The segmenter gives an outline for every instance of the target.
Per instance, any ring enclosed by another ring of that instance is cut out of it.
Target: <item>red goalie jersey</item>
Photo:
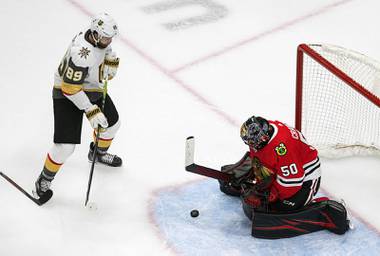
[[[259,159],[262,165],[266,167],[272,171],[274,176],[273,183],[270,185],[275,187],[278,193],[278,197],[282,200],[290,197],[300,190],[304,182],[306,181],[318,179],[321,175],[320,165],[317,150],[307,143],[301,132],[278,121],[268,121],[270,125],[274,128],[274,132],[270,140],[267,145],[257,151],[256,151],[250,147],[250,156],[252,160],[255,157]]]

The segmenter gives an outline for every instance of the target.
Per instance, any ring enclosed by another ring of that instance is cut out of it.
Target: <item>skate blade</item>
[[[114,166],[110,165],[97,161],[96,160],[95,165],[106,166],[107,167],[118,168],[122,167],[122,165],[118,166]],[[92,161],[90,160],[87,161],[91,164],[92,164]]]

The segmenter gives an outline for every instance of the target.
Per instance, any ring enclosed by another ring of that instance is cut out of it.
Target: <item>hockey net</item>
[[[335,158],[353,155],[380,155],[380,63],[359,53],[336,46],[328,45],[310,45],[302,44],[298,46],[297,57],[296,107],[296,128],[302,131],[309,143],[317,148],[322,156]]]

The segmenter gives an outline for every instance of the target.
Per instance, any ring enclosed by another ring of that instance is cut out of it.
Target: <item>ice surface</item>
[[[250,236],[251,230],[251,224],[242,211],[240,199],[227,196],[219,192],[217,181],[205,180],[186,185],[157,191],[155,202],[152,206],[153,217],[163,235],[176,252],[183,255],[301,255],[375,255],[380,249],[380,243],[379,234],[358,219],[352,219],[356,229],[350,231],[343,236],[339,236],[325,230],[310,234],[287,239],[274,240],[256,239]],[[198,218],[192,218],[189,214],[192,208],[196,208],[201,212]]]
[[[199,182],[197,177],[184,171],[184,150],[185,138],[193,134],[197,139],[196,161],[214,168],[234,162],[244,154],[246,148],[239,138],[239,124],[253,113],[294,124],[295,51],[298,44],[304,42],[324,42],[344,46],[380,60],[380,37],[378,31],[380,2],[371,0],[271,1],[243,0],[239,1],[219,0],[190,1],[186,0],[116,0],[112,1],[86,0],[15,1],[3,0],[0,7],[1,39],[0,72],[1,76],[0,129],[2,144],[0,148],[0,169],[30,191],[42,167],[46,154],[52,144],[53,124],[51,92],[54,72],[72,37],[81,29],[89,25],[89,15],[102,11],[111,13],[119,23],[120,35],[113,45],[121,60],[118,76],[109,83],[109,92],[118,109],[123,124],[110,150],[123,158],[125,165],[117,170],[96,165],[90,200],[97,204],[97,211],[89,211],[83,208],[90,166],[87,160],[88,145],[92,137],[90,126],[84,121],[82,143],[62,168],[53,183],[54,197],[44,207],[37,207],[3,180],[0,180],[0,255],[173,255],[191,252],[188,240],[174,241],[165,226],[182,224],[183,236],[188,231],[211,232],[210,245],[230,237],[241,237],[240,245],[252,240],[246,227],[247,221],[240,211],[231,210],[237,203],[217,193],[202,194],[202,199],[211,203],[203,208],[195,204],[176,212],[180,216],[177,223],[170,221],[174,212],[161,212],[168,208],[153,207],[159,203],[173,206],[178,202],[165,200],[171,193],[159,195],[156,190],[166,191],[171,187],[190,189],[192,184],[200,191],[211,189],[207,183]],[[322,186],[327,193],[344,199],[363,224],[363,239],[368,235],[372,241],[358,239],[371,248],[378,246],[380,225],[378,200],[379,196],[380,160],[376,158],[350,158],[335,161],[323,160]],[[228,10],[222,18],[173,31],[165,28],[165,23],[204,14],[209,8],[199,4],[216,3]],[[175,2],[191,3],[183,7],[159,13],[147,13],[144,8],[156,4]],[[348,239],[356,233],[338,237],[325,232],[311,235],[319,245],[326,237],[332,237],[334,241]],[[245,252],[235,244],[230,249],[219,244],[219,255],[239,255]],[[199,208],[200,216],[183,225],[192,208]],[[210,247],[197,251],[198,255],[208,255]],[[337,254],[349,253],[347,247],[337,248]],[[225,222],[211,221],[215,218],[232,219]],[[276,248],[286,244],[287,240],[276,242]],[[257,250],[253,243],[247,250]],[[269,242],[260,241],[264,246]],[[292,243],[299,245],[296,239]]]

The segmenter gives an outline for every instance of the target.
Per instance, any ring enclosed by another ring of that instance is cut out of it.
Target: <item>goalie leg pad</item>
[[[311,204],[300,210],[288,213],[272,213],[254,212],[252,218],[252,236],[257,238],[272,239],[287,238],[310,233],[326,229],[337,234],[343,234],[349,229],[349,222],[347,219],[347,213],[345,208],[341,203],[331,200]]]
[[[330,231],[337,234],[344,234],[349,228],[349,224],[350,220],[348,220],[347,215],[347,211],[345,207],[342,203],[336,202],[338,201],[329,200],[328,202],[327,200],[326,212],[332,220],[332,222],[336,225],[331,225],[327,227],[326,228]]]

